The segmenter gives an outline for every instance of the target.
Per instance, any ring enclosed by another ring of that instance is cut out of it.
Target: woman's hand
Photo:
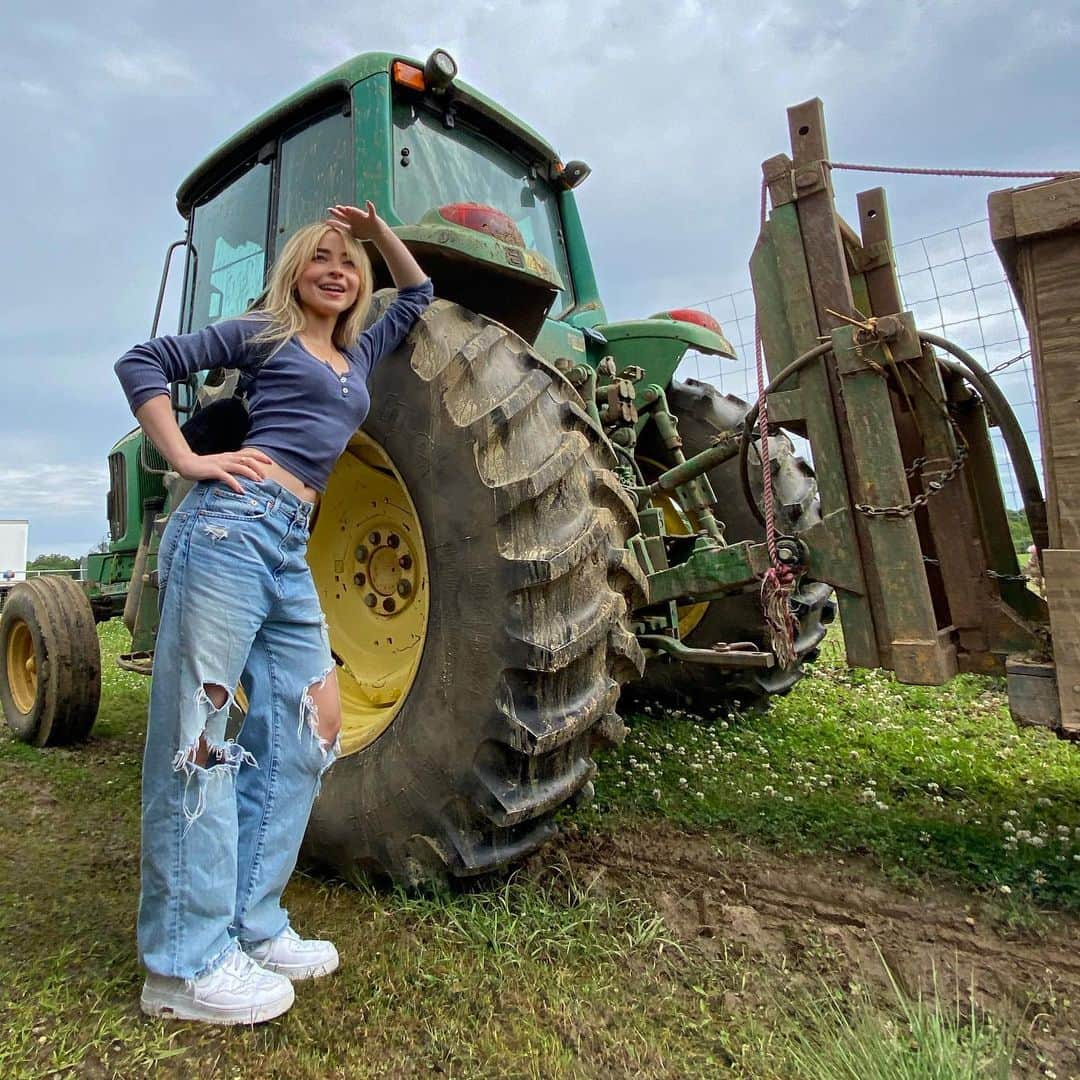
[[[379,216],[372,201],[367,201],[364,210],[354,206],[338,205],[328,208],[328,224],[345,229],[357,240],[377,242],[389,232],[389,228]]]
[[[427,276],[404,244],[393,231],[378,215],[375,206],[371,201],[367,201],[365,210],[351,206],[339,205],[328,208],[328,224],[349,231],[356,240],[373,242],[382,256],[397,288],[403,288],[418,285],[427,280]]]
[[[210,455],[193,454],[173,463],[180,475],[189,480],[221,480],[239,494],[243,494],[243,489],[234,477],[243,476],[256,481],[262,481],[267,474],[266,466],[275,464],[265,453],[254,448],[246,448],[239,451]]]

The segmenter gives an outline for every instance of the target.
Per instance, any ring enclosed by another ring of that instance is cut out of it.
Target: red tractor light
[[[511,217],[495,208],[471,202],[464,202],[445,205],[439,208],[438,213],[444,220],[466,228],[485,233],[502,242],[521,248],[525,248],[524,238]]]
[[[659,317],[693,324],[722,335],[723,331],[717,320],[707,313],[689,308],[675,309],[662,313]]]

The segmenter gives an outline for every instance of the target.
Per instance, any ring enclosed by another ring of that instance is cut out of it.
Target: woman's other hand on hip
[[[222,481],[235,491],[242,494],[243,490],[236,477],[242,476],[255,481],[264,480],[274,462],[265,453],[254,448],[246,448],[238,451],[209,455],[193,454],[174,464],[180,475],[189,480]]]

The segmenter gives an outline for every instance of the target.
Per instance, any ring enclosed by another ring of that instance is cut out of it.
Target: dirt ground
[[[1000,906],[988,905],[975,896],[936,887],[915,897],[889,885],[875,869],[857,860],[784,858],[743,847],[738,855],[719,854],[715,840],[652,824],[614,836],[576,835],[572,827],[543,861],[549,866],[556,851],[594,893],[637,895],[654,904],[678,939],[709,954],[730,955],[732,950],[811,981],[868,986],[877,1001],[891,1001],[893,992],[882,958],[901,989],[911,995],[933,990],[935,981],[948,1013],[959,999],[964,1014],[970,1001],[995,1018],[1018,1024],[1022,1031],[1021,1075],[1080,1078],[1080,920],[1054,912],[1042,913],[1036,926],[1009,926]],[[750,990],[745,1001],[737,994],[727,1004],[733,1012],[757,1007]]]

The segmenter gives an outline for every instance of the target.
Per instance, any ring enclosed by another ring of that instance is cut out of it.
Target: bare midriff
[[[287,470],[276,463],[271,464],[261,463],[266,477],[275,481],[292,493],[304,500],[313,503],[317,502],[319,495],[318,491],[305,483]]]

